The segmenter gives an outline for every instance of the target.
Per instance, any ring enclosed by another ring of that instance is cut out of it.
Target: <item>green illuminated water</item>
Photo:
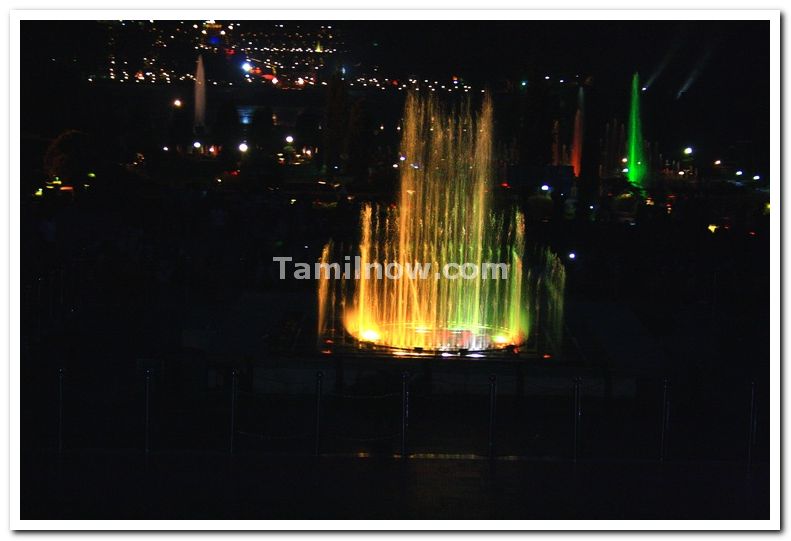
[[[647,169],[644,154],[644,146],[640,114],[640,94],[641,90],[638,73],[634,73],[632,80],[630,109],[627,134],[627,177],[632,186],[643,192],[645,188]]]

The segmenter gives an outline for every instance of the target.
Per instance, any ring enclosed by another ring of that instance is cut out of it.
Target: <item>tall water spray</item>
[[[324,247],[320,263],[328,269],[331,263],[359,257],[354,266],[359,275],[336,280],[324,271],[319,278],[319,337],[342,334],[363,342],[410,351],[494,350],[524,344],[529,338],[538,284],[525,260],[525,222],[522,213],[515,208],[494,212],[492,194],[493,180],[492,104],[486,99],[479,114],[472,114],[469,103],[452,110],[444,109],[435,99],[409,95],[405,106],[400,153],[400,191],[395,205],[383,208],[364,203],[361,210],[359,239],[350,252],[331,243]],[[451,263],[457,270],[479,270],[451,280],[440,271]],[[387,278],[388,264],[403,270],[397,279]],[[415,263],[431,269],[422,275],[415,273]],[[487,268],[487,264],[505,264],[505,275],[498,269]],[[384,268],[383,279],[377,279],[377,264]]]
[[[195,107],[194,114],[194,128],[196,132],[200,131],[205,125],[206,93],[206,83],[204,67],[202,55],[198,56],[194,87],[194,103]]]
[[[638,73],[634,73],[632,80],[630,110],[627,131],[627,177],[630,183],[641,192],[645,190],[647,168],[644,153],[644,146],[640,114],[640,94],[641,90]]]
[[[571,161],[575,177],[579,178],[581,173],[584,120],[584,91],[581,86],[578,91],[577,104],[577,109],[575,114],[573,134],[572,144]]]

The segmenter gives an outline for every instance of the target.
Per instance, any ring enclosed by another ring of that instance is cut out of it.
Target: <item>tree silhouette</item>
[[[87,177],[92,168],[96,167],[97,157],[88,135],[76,130],[69,130],[62,133],[52,141],[45,153],[43,166],[47,176],[52,179],[57,178],[66,183],[74,183]]]

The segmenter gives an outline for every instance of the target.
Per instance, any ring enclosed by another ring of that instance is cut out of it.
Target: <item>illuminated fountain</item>
[[[492,104],[486,99],[479,114],[472,114],[469,103],[449,112],[435,100],[409,95],[405,107],[400,155],[400,190],[396,204],[383,209],[365,203],[360,214],[360,237],[350,251],[330,243],[324,247],[320,263],[318,332],[322,344],[345,342],[403,353],[463,353],[515,349],[529,341],[533,316],[538,312],[537,291],[553,290],[555,311],[562,302],[565,277],[558,259],[552,275],[525,263],[525,222],[522,213],[516,209],[495,212],[492,199]],[[440,272],[449,264],[454,264],[454,276],[466,269],[466,277],[478,273],[476,278],[448,278]],[[387,279],[387,266],[402,270],[400,279]],[[337,279],[330,269],[334,261],[346,274]],[[426,278],[421,278],[413,265],[422,264]],[[383,279],[377,279],[377,263],[381,265]]]
[[[634,73],[632,80],[631,91],[631,98],[629,118],[627,132],[627,177],[632,186],[642,193],[645,189],[646,176],[647,168],[644,153],[644,147],[640,114],[640,94],[641,90],[638,73]]]
[[[577,106],[574,122],[572,144],[571,163],[575,177],[579,178],[581,173],[582,161],[582,156],[584,116],[584,91],[581,86],[578,91]]]
[[[197,135],[205,128],[206,94],[206,82],[205,73],[202,55],[198,56],[194,85],[194,128]]]

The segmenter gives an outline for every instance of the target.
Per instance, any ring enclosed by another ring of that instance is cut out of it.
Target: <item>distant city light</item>
[[[572,260],[573,260],[577,257],[576,256],[575,252],[571,252],[568,254],[568,258]]]
[[[196,149],[198,149],[202,146],[200,142],[196,141],[193,143],[193,147]]]
[[[251,71],[253,67],[249,62],[246,62],[242,64],[242,70],[246,72],[250,72]]]
[[[714,163],[714,165],[721,165],[721,160],[716,160]]]
[[[735,172],[736,176],[741,176],[743,175],[743,171],[739,170],[738,170]]]
[[[640,89],[644,92],[647,91],[647,87],[643,87]]]
[[[548,76],[549,75],[545,76],[545,80],[549,80],[551,78]]]
[[[680,176],[684,176],[685,172],[683,171],[679,171],[678,173]]]
[[[177,108],[182,106],[182,101],[179,99],[175,99],[173,102],[174,107],[178,107]]]
[[[285,137],[285,141],[288,143],[293,143],[294,139],[293,136],[289,135]]]
[[[169,151],[169,147],[165,146],[161,149],[166,152]]]
[[[693,153],[693,149],[690,147],[686,147],[683,152],[684,152],[685,155],[690,155]]]
[[[629,160],[625,157],[621,159],[622,164],[623,163],[627,163],[628,161]]]
[[[550,187],[547,185],[545,184],[541,186],[541,190],[544,191],[549,191]]]
[[[247,144],[243,142],[244,143],[239,144],[238,148],[242,153],[247,152],[249,148]]]
[[[528,84],[529,83],[525,80],[521,81],[521,87],[526,87]]]
[[[629,171],[629,169],[627,168],[623,168],[622,171],[624,173],[628,173]]]
[[[753,180],[760,180],[760,176],[758,175],[754,175],[753,178]]]

